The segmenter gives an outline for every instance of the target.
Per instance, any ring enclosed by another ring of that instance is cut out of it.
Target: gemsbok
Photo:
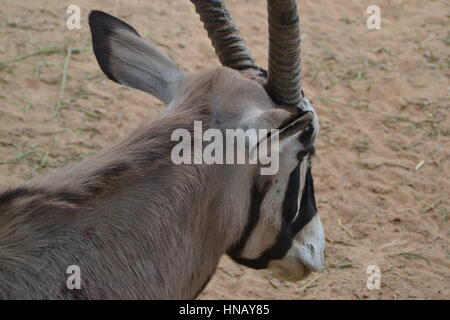
[[[168,106],[157,119],[143,125],[115,145],[69,168],[63,168],[0,194],[0,299],[192,299],[199,295],[214,273],[222,255],[227,254],[236,262],[255,269],[271,268],[278,274],[292,280],[300,279],[323,266],[324,234],[321,222],[316,212],[311,164],[313,145],[319,129],[316,114],[301,88],[299,17],[295,0],[268,0],[269,48],[268,72],[258,66],[252,57],[222,0],[192,0],[223,67],[187,75],[164,53],[142,39],[137,31],[126,23],[104,12],[91,11],[89,21],[94,52],[101,69],[108,78],[123,85],[145,91],[159,98]],[[215,128],[219,130],[256,128],[277,129],[279,133],[279,171],[273,175],[260,175],[261,164],[173,164],[170,153],[177,142],[171,140],[171,133],[180,127],[192,132],[194,121],[201,121],[205,128]],[[81,275],[81,288],[69,288],[67,268],[76,265]]]

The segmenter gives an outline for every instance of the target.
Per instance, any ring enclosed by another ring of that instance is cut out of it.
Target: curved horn
[[[302,97],[301,88],[300,42],[299,19],[296,2],[295,0],[268,0],[269,43],[269,54],[267,92],[276,103],[284,105],[293,106],[298,105]]]
[[[226,8],[223,0],[190,0],[195,6],[197,12],[200,16],[200,20],[204,23],[204,27],[207,31],[209,37],[222,65],[238,70],[243,70],[251,68],[259,69],[246,46],[244,41],[241,37],[238,29],[235,25],[228,10]]]

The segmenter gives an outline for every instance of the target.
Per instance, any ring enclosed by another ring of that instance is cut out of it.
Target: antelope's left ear
[[[142,39],[137,31],[132,27],[123,21],[101,11],[92,11],[89,16],[89,23],[91,31],[94,52],[101,69],[109,79],[124,85],[147,92],[157,97],[168,105],[171,102],[184,76],[184,74],[170,58],[158,49]]]

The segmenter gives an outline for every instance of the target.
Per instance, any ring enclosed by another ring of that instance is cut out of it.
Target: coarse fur
[[[241,90],[255,90],[256,83],[243,77],[237,72],[225,67],[188,77],[175,103],[159,118],[139,128],[119,143],[70,169],[61,169],[48,176],[35,179],[26,185],[3,193],[0,198],[0,298],[53,299],[88,298],[92,299],[119,298],[139,299],[146,298],[193,298],[215,270],[219,259],[241,235],[246,222],[249,200],[241,196],[242,191],[250,195],[256,169],[238,165],[224,170],[223,166],[174,165],[169,157],[175,142],[169,142],[172,131],[178,128],[185,128],[191,131],[194,119],[204,123],[220,123],[224,117],[223,110],[211,109],[208,97],[213,96],[224,105]],[[82,272],[82,290],[68,290],[66,284],[67,277],[66,270],[69,265],[78,265]],[[260,95],[254,95],[256,101],[248,100],[249,104],[260,105]],[[236,186],[224,193],[224,185]],[[229,110],[231,115],[238,114],[238,110]],[[231,103],[229,109],[239,104]]]
[[[300,201],[310,163],[309,156],[315,134],[301,112],[297,114],[276,107],[264,89],[265,77],[251,71],[239,72],[226,67],[185,75],[163,54],[141,40],[135,30],[117,19],[95,11],[90,17],[91,28],[111,28],[107,35],[96,54],[102,68],[111,79],[152,93],[168,103],[167,109],[155,120],[142,126],[118,143],[72,167],[59,169],[46,176],[36,177],[25,185],[0,193],[0,299],[191,299],[198,295],[212,276],[222,255],[228,252],[237,262],[257,258],[260,253],[281,246],[276,243],[279,226],[284,226],[283,250],[274,254],[275,260],[292,255],[292,248],[300,239],[296,235],[301,228],[311,229],[308,223],[315,217],[315,205],[309,205],[307,218],[293,234],[289,227],[294,221],[285,221],[285,216],[302,215],[299,205],[293,207],[282,203],[291,191],[285,191],[293,171],[302,169],[295,179],[295,192],[288,197]],[[287,129],[285,148],[281,152],[281,171],[276,176],[259,176],[257,164],[236,165],[174,164],[171,158],[172,149],[178,143],[170,138],[174,130],[183,128],[192,133],[194,121],[201,121],[204,129],[252,128]],[[77,264],[81,271],[81,289],[69,289],[67,285],[67,267]],[[256,232],[246,234],[257,213]],[[304,266],[296,256],[291,265]],[[129,65],[140,67],[129,73]],[[261,267],[266,267],[270,259],[265,259]],[[259,241],[265,234],[270,235],[263,241]],[[162,60],[166,69],[160,69]],[[308,198],[314,203],[314,194]],[[245,240],[249,240],[250,246],[246,247]],[[96,39],[93,31],[94,49]]]

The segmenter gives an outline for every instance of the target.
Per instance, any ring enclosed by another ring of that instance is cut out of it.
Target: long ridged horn
[[[251,68],[255,69],[259,69],[246,46],[244,41],[241,37],[238,29],[234,23],[229,12],[226,7],[223,0],[191,0],[195,7],[197,12],[200,16],[200,20],[204,23],[204,27],[207,31],[209,37],[222,65],[238,70],[243,70]]]
[[[300,42],[299,19],[296,2],[295,0],[268,0],[269,45],[269,54],[268,73],[267,90],[272,99],[277,103],[282,105],[293,106],[298,105],[302,97],[301,88]]]

